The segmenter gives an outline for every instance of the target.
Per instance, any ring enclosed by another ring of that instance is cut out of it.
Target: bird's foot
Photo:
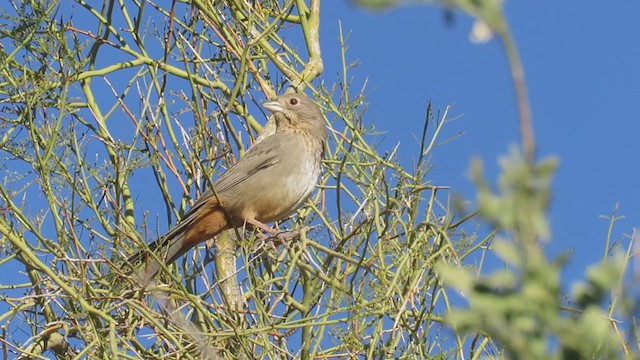
[[[276,231],[275,233],[270,232],[270,234],[259,233],[255,236],[261,241],[253,248],[256,250],[267,244],[275,248],[275,245],[283,245],[285,248],[290,249],[289,243],[300,238],[301,234],[306,233],[310,230],[316,226],[302,226],[298,228],[293,230]]]

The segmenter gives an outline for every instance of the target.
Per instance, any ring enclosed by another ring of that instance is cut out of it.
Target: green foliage
[[[497,239],[492,244],[492,249],[506,267],[489,274],[476,275],[475,271],[440,262],[437,271],[444,284],[456,289],[468,302],[469,308],[454,308],[446,318],[456,332],[476,334],[496,341],[504,350],[499,357],[514,359],[606,359],[623,358],[623,340],[616,334],[612,319],[601,305],[620,282],[627,260],[622,256],[607,258],[597,266],[588,269],[586,282],[577,284],[570,301],[576,307],[569,308],[564,305],[560,279],[563,261],[548,262],[544,256],[542,239],[550,239],[550,233],[546,218],[552,180],[557,161],[551,158],[534,165],[525,160],[517,150],[512,149],[511,153],[500,160],[501,170],[498,182],[498,193],[493,193],[483,176],[480,161],[473,161],[472,176],[478,188],[478,204],[481,217],[508,235],[509,239]],[[476,354],[486,350],[474,349]]]
[[[499,175],[498,186],[499,194],[493,194],[489,186],[483,177],[482,164],[477,158],[472,164],[471,176],[478,188],[477,200],[480,211],[485,219],[497,227],[513,232],[517,237],[526,243],[535,243],[533,239],[547,239],[551,236],[546,217],[546,212],[551,196],[551,183],[558,161],[554,158],[546,159],[535,165],[529,164],[517,148],[512,148],[510,154],[499,159],[499,163],[502,170]]]

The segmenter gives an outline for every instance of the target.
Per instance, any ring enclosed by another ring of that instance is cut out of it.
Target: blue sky
[[[572,254],[564,284],[581,276],[585,267],[599,260],[603,255],[608,224],[600,215],[610,215],[618,202],[620,206],[617,214],[626,216],[614,227],[613,238],[628,245],[633,226],[640,226],[640,191],[638,187],[640,121],[636,109],[640,101],[640,53],[637,16],[640,11],[640,1],[506,1],[506,12],[524,64],[533,115],[539,158],[554,154],[560,158],[560,166],[554,182],[550,219],[553,237],[547,252],[552,257],[570,250]],[[323,3],[321,34],[326,81],[336,78],[339,71],[338,20],[342,22],[343,31],[348,34],[348,59],[361,63],[353,73],[355,89],[368,78],[369,107],[365,121],[386,132],[384,146],[391,147],[401,142],[400,156],[409,165],[416,142],[413,136],[420,133],[427,101],[431,99],[436,110],[453,103],[451,114],[460,118],[446,126],[442,139],[464,133],[462,137],[437,148],[431,162],[436,166],[430,176],[435,184],[453,186],[453,192],[471,200],[475,192],[467,174],[471,157],[478,156],[484,160],[487,176],[494,179],[498,172],[497,158],[519,141],[514,96],[506,60],[500,43],[494,40],[482,45],[472,44],[468,37],[473,20],[458,13],[453,24],[445,24],[443,12],[439,8],[430,6],[408,6],[381,12],[364,11],[346,2]]]

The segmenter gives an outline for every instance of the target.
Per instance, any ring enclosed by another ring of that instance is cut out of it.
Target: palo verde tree
[[[15,2],[3,11],[1,140],[2,172],[0,229],[5,254],[2,261],[3,272],[16,274],[3,280],[2,315],[6,353],[28,357],[54,353],[56,357],[125,358],[327,358],[357,356],[426,356],[435,350],[428,345],[441,319],[435,305],[446,302],[433,271],[438,258],[460,262],[474,241],[458,229],[463,220],[436,203],[437,188],[428,182],[426,158],[444,121],[428,114],[415,168],[401,168],[394,153],[381,155],[376,147],[372,128],[364,125],[365,94],[352,91],[345,59],[343,78],[322,78],[323,61],[319,39],[320,1],[309,1],[234,1],[153,3],[126,1],[60,3],[53,1]],[[184,257],[166,270],[149,291],[126,295],[125,259],[177,222],[201,192],[253,144],[274,131],[259,103],[289,89],[307,91],[324,110],[330,135],[318,190],[299,212],[278,227],[299,230],[299,236],[283,245],[252,233],[230,231]]]

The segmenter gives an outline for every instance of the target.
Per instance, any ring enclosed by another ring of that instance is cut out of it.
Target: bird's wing
[[[250,178],[260,173],[278,163],[278,159],[276,147],[270,145],[275,139],[268,138],[256,147],[251,149],[235,164],[224,173],[220,177],[213,185],[213,190],[220,194],[230,190]]]
[[[193,206],[183,217],[185,220],[212,197],[215,196],[213,190],[215,190],[216,194],[221,195],[247,180],[278,163],[276,147],[271,145],[279,140],[280,134],[276,133],[250,149],[237,163],[232,166],[215,181],[212,188],[208,188],[196,201]]]
[[[250,149],[237,163],[232,166],[214,182],[213,188],[219,196],[224,197],[224,193],[229,191],[245,181],[261,173],[267,169],[278,163],[277,147],[273,145],[281,141],[281,134],[276,133]],[[160,239],[149,246],[151,250],[164,247],[168,244],[178,244],[173,239],[181,235],[188,226],[195,221],[198,216],[198,210],[215,196],[211,186],[197,199],[193,206],[185,213],[180,222]],[[139,262],[142,258],[141,252],[130,259],[131,263]]]

